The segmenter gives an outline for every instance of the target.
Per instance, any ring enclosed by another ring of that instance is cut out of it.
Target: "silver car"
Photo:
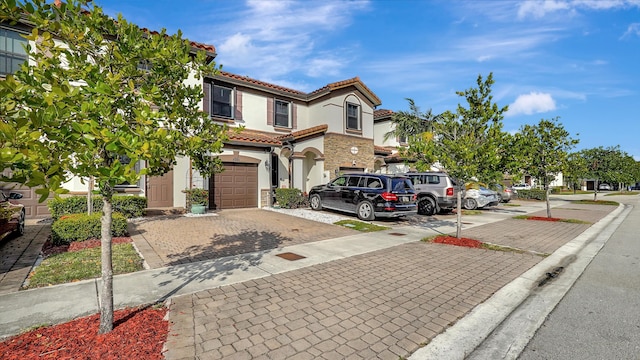
[[[463,207],[468,210],[472,210],[482,208],[489,206],[497,206],[500,202],[500,198],[497,192],[489,189],[483,186],[475,184],[467,184],[462,203]]]

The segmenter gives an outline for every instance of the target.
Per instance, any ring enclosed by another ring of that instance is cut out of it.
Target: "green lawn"
[[[35,268],[29,280],[29,284],[27,288],[33,288],[65,283],[89,279],[96,278],[101,276],[101,248],[97,247],[73,252],[69,252],[53,255],[43,260],[41,264]],[[132,244],[127,243],[113,245],[113,269],[114,275],[128,273],[138,271],[143,269],[142,260],[135,250]]]
[[[354,220],[342,220],[333,224],[342,226],[363,232],[370,232],[386,230],[390,229],[390,227],[381,226]]]

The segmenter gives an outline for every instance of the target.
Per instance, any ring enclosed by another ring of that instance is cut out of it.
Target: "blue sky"
[[[454,109],[464,100],[454,93],[476,86],[477,75],[493,73],[495,83],[492,89],[495,103],[511,108],[504,120],[504,130],[515,133],[523,124],[536,124],[539,120],[557,117],[573,137],[581,141],[576,149],[620,145],[622,149],[640,161],[640,0],[527,0],[429,1],[407,0],[350,1],[312,0],[293,1],[189,0],[95,0],[111,16],[121,12],[126,19],[144,27],[158,30],[165,27],[172,34],[179,29],[191,40],[214,45],[218,52],[217,62],[227,71],[303,91],[311,91],[330,83],[358,76],[382,101],[382,108],[396,111],[409,109],[405,98],[413,98],[423,111],[432,108],[435,113]]]

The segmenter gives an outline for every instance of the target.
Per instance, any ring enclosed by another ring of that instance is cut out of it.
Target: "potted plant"
[[[208,190],[199,188],[192,188],[183,190],[184,193],[186,193],[187,207],[190,208],[190,212],[194,214],[204,214],[206,210],[208,203]]]

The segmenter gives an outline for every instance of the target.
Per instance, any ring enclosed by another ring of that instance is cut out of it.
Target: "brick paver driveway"
[[[313,221],[266,210],[256,209],[222,210],[213,216],[192,217],[180,216],[167,216],[151,218],[137,221],[130,224],[130,231],[137,246],[151,268],[155,268],[248,253],[257,251],[351,235],[357,233],[357,231],[339,226]]]

